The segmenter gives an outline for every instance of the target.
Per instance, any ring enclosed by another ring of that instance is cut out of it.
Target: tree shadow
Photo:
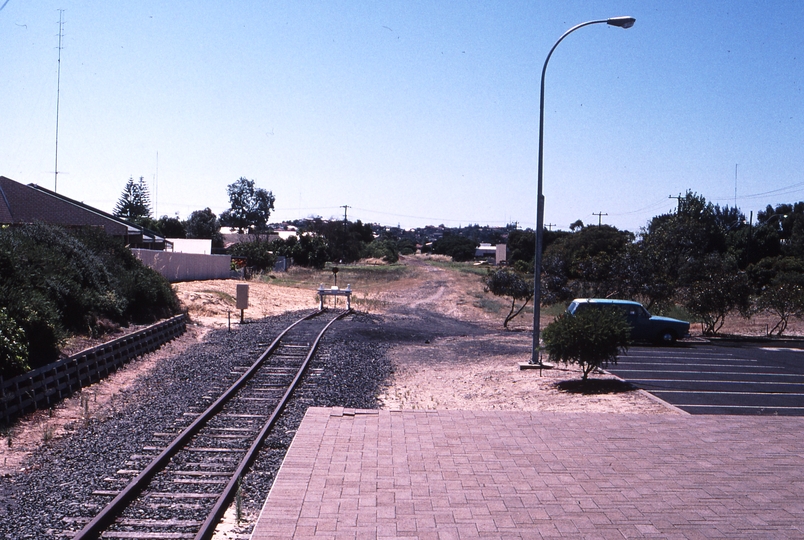
[[[599,394],[614,394],[635,391],[637,387],[628,382],[615,379],[595,379],[579,380],[568,380],[555,383],[555,387],[561,391],[574,394],[592,395]]]

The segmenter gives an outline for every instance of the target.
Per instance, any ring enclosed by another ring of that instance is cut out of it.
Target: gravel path
[[[114,476],[130,457],[152,442],[152,433],[174,430],[188,421],[181,415],[221,379],[234,380],[231,371],[232,366],[250,364],[281,329],[301,315],[294,313],[251,323],[232,333],[222,330],[211,332],[203,343],[193,346],[183,354],[166,359],[116,399],[113,412],[102,419],[93,419],[86,426],[79,423],[69,426],[71,435],[47,443],[31,456],[23,471],[0,479],[0,537],[8,539],[38,539],[61,538],[62,530],[81,527],[70,523],[70,517],[88,516],[92,513],[82,502],[91,499],[91,491],[115,488],[103,479]],[[317,354],[310,368],[324,368],[315,385],[307,381],[296,394],[274,436],[269,439],[242,487],[244,522],[230,531],[231,537],[249,532],[251,519],[256,517],[266,497],[272,480],[308,406],[339,406],[359,408],[378,408],[377,398],[390,371],[378,319],[363,315],[354,315],[333,326],[322,342],[323,353]]]

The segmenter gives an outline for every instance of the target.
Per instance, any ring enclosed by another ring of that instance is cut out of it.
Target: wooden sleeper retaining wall
[[[25,413],[50,407],[84,387],[101,380],[132,359],[155,350],[165,343],[183,334],[186,329],[186,316],[182,314],[106,343],[83,351],[75,355],[36,369],[6,381],[0,376],[0,425],[9,424],[16,418]]]

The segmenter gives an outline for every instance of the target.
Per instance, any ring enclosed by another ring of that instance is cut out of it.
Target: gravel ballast
[[[93,500],[92,491],[120,488],[103,479],[114,477],[132,456],[154,441],[153,433],[176,431],[190,422],[183,413],[192,407],[203,408],[236,378],[233,368],[251,364],[283,328],[304,314],[297,312],[246,324],[231,332],[224,330],[210,332],[203,342],[192,346],[182,354],[160,361],[155,368],[115,399],[114,408],[103,418],[70,426],[71,434],[43,445],[26,463],[23,471],[0,479],[0,537],[10,539],[37,539],[64,538],[63,531],[82,527],[71,518],[93,515],[86,503]],[[368,315],[354,314],[333,325],[324,338],[301,387],[294,395],[278,427],[269,438],[241,488],[241,506],[243,521],[233,532],[247,534],[265,499],[286,451],[307,408],[311,406],[341,406],[351,408],[379,408],[378,398],[391,372],[380,319]]]

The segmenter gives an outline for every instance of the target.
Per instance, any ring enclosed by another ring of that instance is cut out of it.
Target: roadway
[[[686,343],[673,347],[631,347],[627,353],[619,357],[616,365],[609,365],[608,371],[665,401],[691,414],[804,416],[804,352],[799,343],[786,344],[722,343]]]

